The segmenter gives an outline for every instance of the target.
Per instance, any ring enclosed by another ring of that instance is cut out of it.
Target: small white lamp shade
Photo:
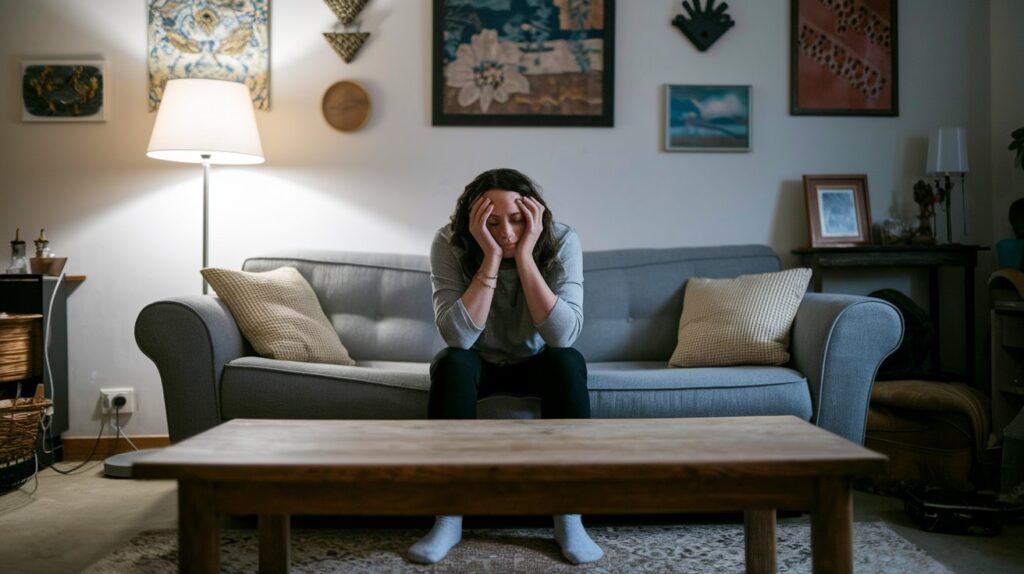
[[[155,159],[191,163],[203,163],[206,155],[210,164],[263,164],[264,158],[249,89],[242,83],[210,79],[171,79],[166,84],[151,136],[146,155]]]
[[[930,174],[963,173],[969,172],[965,130],[960,127],[937,128],[930,133],[926,171]]]

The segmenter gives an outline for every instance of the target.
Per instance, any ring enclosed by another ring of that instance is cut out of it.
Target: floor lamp
[[[147,156],[156,159],[189,163],[200,163],[203,167],[203,221],[202,268],[208,267],[208,235],[209,173],[211,164],[231,164],[238,165],[263,163],[264,159],[249,90],[244,84],[229,81],[205,79],[173,79],[167,81],[147,151]],[[118,454],[104,460],[104,474],[111,477],[132,478],[132,465],[137,459],[160,449],[141,449]],[[204,278],[202,288],[203,295],[208,293],[208,287]],[[119,436],[114,441],[120,438],[120,421],[116,421]]]
[[[211,164],[229,164],[238,165],[263,163],[264,159],[249,90],[244,84],[229,81],[206,79],[171,79],[166,84],[146,154],[149,158],[188,163],[200,163],[203,167],[203,241],[202,268],[208,267],[208,233],[209,169]],[[207,282],[203,280],[203,295],[208,292]]]

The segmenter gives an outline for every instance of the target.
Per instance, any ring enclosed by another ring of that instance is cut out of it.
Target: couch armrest
[[[231,313],[218,297],[194,295],[167,299],[155,302],[142,309],[135,324],[135,338],[141,350],[156,364],[161,377],[170,441],[177,442],[222,423],[219,395],[219,386],[224,366],[232,360],[249,353],[249,346],[240,332]]]
[[[791,333],[791,366],[802,373],[808,380],[813,409],[812,422],[855,443],[863,444],[871,390],[881,362],[898,347],[903,335],[903,317],[894,306],[879,299],[850,295],[807,293],[799,307]]]

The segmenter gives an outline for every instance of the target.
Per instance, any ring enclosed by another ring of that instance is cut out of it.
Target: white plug
[[[136,409],[134,390],[133,388],[114,388],[110,389],[100,389],[101,411],[105,414],[117,412],[124,414],[133,413]]]

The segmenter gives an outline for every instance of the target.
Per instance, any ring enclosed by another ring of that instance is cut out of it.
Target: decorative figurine
[[[918,180],[914,186],[914,201],[919,205],[918,226],[912,235],[911,242],[918,244],[935,244],[935,236],[933,225],[935,214],[935,205],[942,202],[945,196],[936,195],[931,185],[922,180]]]
[[[39,258],[52,257],[49,247],[49,241],[45,236],[45,229],[41,229],[39,239],[34,240],[35,250],[35,257]]]
[[[677,15],[672,22],[701,52],[705,51],[719,39],[727,31],[736,24],[726,12],[728,4],[724,2],[715,8],[715,0],[707,0],[705,7],[701,9],[701,0],[684,0],[681,4],[689,16]]]

